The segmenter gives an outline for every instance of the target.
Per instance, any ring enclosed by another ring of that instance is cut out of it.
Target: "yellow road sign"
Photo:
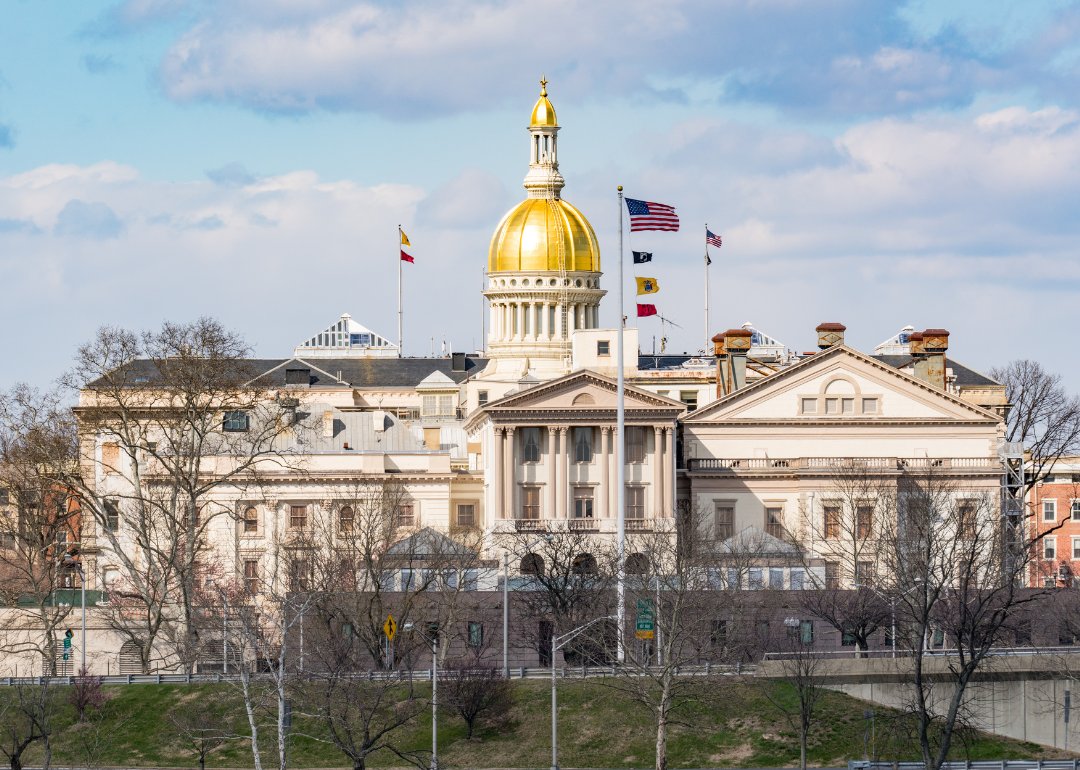
[[[394,639],[396,632],[397,625],[393,618],[392,614],[388,614],[387,619],[384,624],[383,629],[386,636],[391,642]]]

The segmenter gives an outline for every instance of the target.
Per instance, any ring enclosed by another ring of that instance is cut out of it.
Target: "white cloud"
[[[774,104],[803,113],[853,115],[903,113],[932,106],[966,104],[982,89],[1014,89],[1021,78],[1061,91],[1074,82],[1074,72],[1051,72],[1050,60],[1073,41],[1067,36],[1035,46],[1025,38],[997,57],[976,56],[962,38],[948,45],[912,33],[911,25],[898,16],[904,0],[816,0],[798,3],[775,0],[681,0],[662,4],[646,0],[550,0],[541,5],[525,0],[425,0],[404,4],[344,0],[298,3],[293,0],[235,0],[203,6],[162,60],[159,74],[166,93],[173,99],[225,101],[269,111],[356,110],[407,119],[498,107],[545,71],[562,99],[578,100],[633,95],[682,100],[699,99],[698,84],[718,84],[726,98]]]

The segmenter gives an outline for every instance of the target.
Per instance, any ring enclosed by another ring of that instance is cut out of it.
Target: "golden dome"
[[[595,233],[586,218],[574,207],[563,200],[527,199],[506,214],[495,230],[489,250],[488,272],[533,270],[558,272],[559,268],[558,239],[555,210],[561,215],[564,241],[566,271],[600,271],[600,253]]]
[[[557,118],[553,107],[547,97],[546,90],[546,78],[541,81],[542,88],[541,95],[532,112],[531,118],[530,127],[545,126],[557,126]]]

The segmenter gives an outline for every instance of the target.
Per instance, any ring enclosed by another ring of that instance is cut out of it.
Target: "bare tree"
[[[817,706],[823,690],[823,660],[814,648],[812,626],[806,627],[800,624],[787,627],[777,654],[764,661],[756,672],[755,679],[766,698],[784,717],[793,731],[798,734],[800,745],[800,769],[806,770],[808,737],[811,729],[818,720]],[[778,691],[773,684],[778,681],[786,684],[795,695],[794,701],[788,698],[786,691]]]
[[[205,770],[206,759],[212,752],[225,743],[234,732],[230,711],[215,700],[201,697],[180,703],[169,711],[168,717],[176,731],[178,738],[193,752],[199,763],[200,770]]]
[[[803,552],[812,589],[798,593],[799,603],[806,612],[821,619],[852,640],[861,655],[868,650],[870,637],[890,620],[890,607],[875,587],[884,568],[882,546],[889,541],[894,527],[895,499],[895,482],[892,474],[872,460],[838,458],[834,473],[815,510],[806,510]],[[823,570],[813,564],[824,559]]]
[[[117,737],[125,731],[133,715],[129,712],[121,712],[107,705],[91,713],[89,718],[74,727],[74,743],[86,769],[100,766],[105,755],[114,747]]]
[[[907,708],[916,716],[918,741],[927,770],[937,770],[948,755],[957,727],[963,725],[967,687],[997,645],[1010,640],[1014,619],[1031,603],[1038,600],[1042,592],[1021,587],[1034,546],[1029,542],[1017,545],[1002,528],[996,493],[977,488],[965,488],[960,481],[931,466],[904,473],[898,483],[895,533],[883,550],[887,593],[897,607],[898,617],[907,630],[897,638],[908,654],[897,663],[910,678],[911,698]],[[934,654],[934,644],[941,645],[942,653]]]
[[[514,702],[513,686],[498,667],[479,663],[476,659],[465,658],[448,661],[440,674],[445,700],[466,723],[467,731],[466,739],[472,739],[477,722],[482,719],[497,721],[505,719]]]
[[[230,507],[215,500],[213,492],[225,488],[235,497],[256,486],[262,467],[298,467],[300,454],[294,450],[296,399],[274,400],[250,357],[250,347],[237,335],[209,317],[187,324],[164,323],[160,330],[139,333],[103,326],[91,341],[81,346],[64,384],[80,392],[80,404],[75,410],[80,430],[80,466],[59,475],[58,483],[79,493],[83,511],[94,520],[97,539],[121,567],[129,596],[141,602],[150,621],[143,624],[141,647],[149,651],[165,624],[157,622],[175,609],[173,645],[185,665],[192,665],[189,649],[198,645],[188,638],[198,602],[195,575],[197,562],[206,548],[208,527],[218,518],[236,515]]]
[[[52,720],[57,704],[56,692],[49,679],[43,677],[35,683],[18,682],[11,687],[7,696],[0,701],[0,753],[6,757],[12,770],[20,770],[23,766],[23,755],[34,743],[41,742],[45,748],[41,769],[46,770],[51,766],[53,725]]]
[[[7,393],[0,394],[0,489],[11,507],[9,516],[0,518],[0,575],[8,607],[3,625],[2,651],[10,655],[30,652],[41,655],[44,675],[57,675],[59,632],[72,611],[75,597],[61,597],[59,591],[76,588],[79,521],[78,501],[67,486],[57,483],[55,469],[73,466],[76,445],[74,421],[56,393],[43,393],[19,384]]]
[[[1011,406],[1006,419],[1006,442],[1022,442],[1026,453],[1030,453],[1029,473],[1025,477],[1026,489],[1030,489],[1045,478],[1047,473],[1061,457],[1074,453],[1080,446],[1080,399],[1066,390],[1061,375],[1048,372],[1036,361],[1021,359],[990,370],[990,376],[1006,386],[1006,400]]]

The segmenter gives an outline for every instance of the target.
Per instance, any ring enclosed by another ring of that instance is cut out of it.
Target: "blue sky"
[[[527,155],[525,125],[544,72],[560,119],[564,195],[590,218],[600,238],[606,287],[614,290],[615,189],[677,206],[685,224],[681,233],[637,235],[633,245],[655,251],[660,311],[682,326],[671,334],[673,350],[696,350],[710,333],[750,321],[796,350],[810,349],[817,322],[842,321],[853,345],[868,350],[906,324],[950,329],[954,356],[979,369],[1029,355],[1076,381],[1080,374],[1069,343],[1078,318],[1080,163],[1080,2],[824,0],[596,0],[380,3],[351,0],[131,0],[124,2],[4,0],[0,4],[0,274],[7,292],[0,308],[0,353],[20,363],[0,373],[0,387],[22,378],[43,386],[65,369],[76,345],[104,323],[140,327],[212,313],[243,332],[261,355],[281,356],[344,312],[391,338],[396,326],[394,239],[400,222],[411,236],[418,265],[406,267],[406,354],[426,355],[432,338],[468,350],[481,339],[481,281],[489,236],[502,213],[521,198]],[[701,250],[704,222],[725,237],[712,269],[711,330],[705,329]],[[601,322],[615,325],[614,293],[603,302]],[[640,326],[645,349],[660,326],[649,319]]]

